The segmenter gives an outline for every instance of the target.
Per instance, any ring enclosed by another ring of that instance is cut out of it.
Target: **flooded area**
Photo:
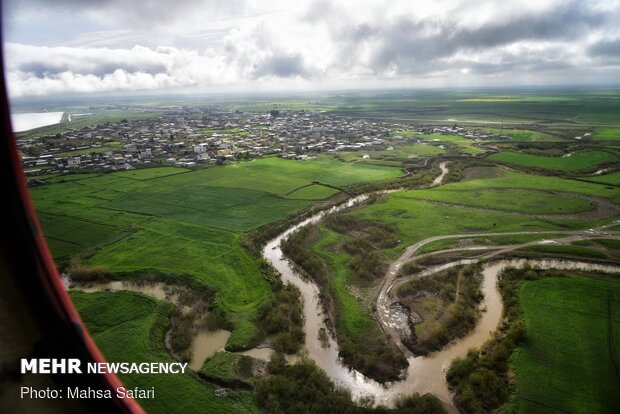
[[[497,288],[498,274],[507,266],[520,267],[527,263],[540,268],[568,269],[620,273],[620,267],[565,260],[528,260],[520,259],[495,261],[484,264],[482,290],[485,296],[480,306],[484,311],[475,329],[465,336],[454,341],[442,350],[423,357],[408,356],[409,366],[401,381],[381,384],[342,364],[338,355],[338,345],[331,335],[321,341],[319,331],[327,329],[326,320],[319,297],[319,288],[311,281],[307,280],[296,272],[293,265],[283,254],[280,245],[291,233],[308,224],[318,222],[326,216],[361,203],[367,199],[368,195],[360,195],[345,203],[320,212],[290,228],[265,246],[263,256],[280,272],[283,281],[291,283],[299,288],[302,295],[305,320],[305,353],[337,384],[350,390],[354,398],[373,396],[376,403],[392,406],[400,396],[415,393],[432,393],[448,405],[452,405],[452,398],[445,379],[445,373],[454,358],[465,356],[469,349],[479,347],[490,339],[502,316],[503,308],[501,297]],[[175,301],[174,288],[161,283],[136,284],[129,282],[114,281],[73,287],[87,292],[124,290],[140,293],[160,300]],[[219,351],[223,351],[231,333],[224,330],[198,332],[192,342],[191,349],[193,357],[190,364],[190,369],[199,370],[207,359]],[[237,353],[265,361],[270,360],[274,350],[265,346]],[[428,269],[419,275],[428,277],[444,269],[466,263],[474,263],[481,259],[468,259],[448,263]],[[287,357],[290,362],[298,361],[299,355]],[[397,324],[402,318],[396,318],[393,322]],[[387,294],[393,285],[387,286]],[[401,309],[396,305],[395,310]]]
[[[72,284],[65,279],[65,285],[74,290],[78,290],[89,293],[104,291],[129,291],[142,294],[158,300],[165,300],[177,304],[175,301],[175,296],[170,294],[168,287],[162,283],[135,284],[130,282],[123,281],[101,282],[83,284],[81,283]]]
[[[483,268],[483,283],[482,288],[484,296],[481,306],[484,311],[475,329],[466,336],[455,341],[442,350],[423,357],[408,357],[409,366],[405,379],[397,382],[381,384],[342,364],[338,356],[338,346],[334,338],[328,337],[328,346],[323,346],[319,338],[319,329],[326,329],[324,313],[319,298],[319,289],[313,282],[306,280],[295,271],[294,267],[284,255],[279,244],[293,232],[305,225],[318,222],[327,215],[351,206],[365,200],[359,197],[345,204],[320,213],[294,226],[267,244],[263,252],[264,257],[281,273],[283,281],[289,282],[298,287],[302,293],[304,309],[306,338],[305,347],[309,357],[315,361],[335,383],[349,389],[354,397],[373,396],[376,403],[392,406],[401,395],[415,393],[432,393],[447,404],[452,405],[452,399],[445,377],[445,373],[453,359],[465,356],[469,349],[479,347],[490,339],[502,316],[503,306],[497,283],[498,274],[508,266],[521,267],[528,261],[530,265],[543,268],[570,269],[609,272],[620,272],[620,267],[601,265],[575,261],[553,260],[503,260],[485,264]],[[443,269],[461,264],[472,263],[478,261],[474,259],[445,264],[424,272],[428,276]]]
[[[224,350],[224,348],[232,332],[225,330],[217,330],[215,331],[204,331],[200,332],[193,338],[191,348],[192,358],[189,364],[189,368],[195,371],[197,371],[201,369],[205,361],[216,353]]]
[[[59,123],[62,119],[64,112],[44,112],[40,113],[11,113],[11,121],[14,132],[21,132],[45,126]]]
[[[437,176],[433,181],[432,186],[437,186],[441,184],[446,174],[448,174],[449,170],[446,165],[448,164],[445,162],[441,162],[439,166],[441,171],[440,175]]]

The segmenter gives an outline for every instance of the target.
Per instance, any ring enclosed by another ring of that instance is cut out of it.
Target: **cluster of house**
[[[411,130],[413,126],[396,123],[334,116],[318,111],[271,111],[267,113],[245,113],[223,110],[218,107],[206,108],[191,107],[172,110],[162,115],[146,119],[121,121],[83,127],[78,129],[73,128],[68,124],[65,132],[51,136],[43,136],[27,140],[22,140],[18,143],[27,175],[33,176],[80,170],[93,170],[100,171],[139,168],[164,164],[188,167],[211,162],[221,164],[232,160],[253,158],[273,154],[286,158],[308,160],[320,153],[335,154],[344,151],[357,151],[382,145],[386,141],[403,140],[402,131]],[[414,132],[421,133],[459,134],[469,138],[487,138],[485,134],[456,127],[426,128],[418,127]]]

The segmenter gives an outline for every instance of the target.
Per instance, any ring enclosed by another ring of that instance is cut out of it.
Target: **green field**
[[[360,164],[346,163],[327,158],[308,161],[295,161],[271,157],[243,163],[234,164],[224,168],[210,168],[195,172],[192,178],[196,179],[196,184],[214,186],[264,191],[279,196],[283,196],[296,189],[316,182],[330,186],[341,187],[362,182],[388,179],[397,177],[404,174],[397,168]]]
[[[402,162],[412,158],[434,156],[445,153],[445,149],[442,149],[435,146],[422,143],[407,145],[394,145],[392,150],[373,150],[345,153],[340,153],[337,157],[346,162],[360,162],[368,164],[383,162],[386,165],[391,162],[396,166],[402,165]],[[366,154],[370,158],[363,158]]]
[[[460,189],[458,185],[446,188],[445,186],[437,189],[427,190],[420,190],[408,193],[408,197],[451,204],[462,205],[504,211],[514,211],[532,214],[561,214],[576,213],[593,210],[594,206],[589,201],[577,198],[567,193],[563,194],[532,190],[506,189],[480,189],[472,191],[471,189]]]
[[[484,129],[484,130],[495,134],[508,136],[514,141],[551,141],[558,140],[558,138],[548,134],[539,131],[535,131],[516,129],[510,129],[488,128]]]
[[[583,179],[600,183],[607,184],[620,185],[620,171],[609,174],[596,176],[590,176],[582,177]]]
[[[66,157],[82,155],[94,153],[111,152],[118,151],[119,147],[105,145],[100,147],[84,149],[78,150],[55,153],[54,155],[60,157]]]
[[[606,128],[597,128],[594,133],[592,137],[595,140],[607,141],[610,140],[620,140],[620,129]]]
[[[352,281],[346,265],[351,256],[341,251],[335,251],[331,248],[340,242],[342,236],[322,226],[321,229],[321,237],[313,247],[313,249],[316,253],[325,258],[332,268],[329,280],[330,288],[335,298],[338,309],[337,329],[340,335],[353,341],[361,339],[364,335],[370,332],[378,334],[370,309],[364,307],[357,298],[352,295],[348,287]]]
[[[569,172],[595,168],[599,164],[612,162],[617,160],[616,156],[608,152],[600,151],[588,151],[575,153],[570,156],[558,157],[548,157],[510,152],[504,152],[490,155],[487,159],[492,161],[525,167],[530,167]]]
[[[321,200],[329,197],[340,192],[337,189],[317,184],[313,184],[308,186],[302,187],[288,194],[287,198],[293,199],[314,200]]]
[[[235,327],[229,343],[235,347],[247,346],[256,332],[253,321],[257,307],[273,294],[256,262],[243,247],[244,232],[283,218],[309,205],[312,199],[321,199],[339,192],[334,188],[311,184],[318,180],[341,186],[369,180],[400,176],[400,169],[361,165],[352,165],[334,160],[322,160],[315,162],[301,162],[270,158],[264,160],[194,171],[170,167],[157,168],[96,175],[65,176],[55,183],[36,187],[31,190],[45,233],[55,258],[62,263],[71,255],[95,249],[90,264],[107,267],[112,272],[148,272],[152,269],[179,275],[185,275],[218,288],[218,300],[226,310],[235,313],[231,317]]]
[[[168,318],[173,306],[166,302],[160,302],[131,292],[110,292],[88,293],[72,291],[71,297],[86,326],[106,358],[109,362],[175,362],[164,346],[164,337],[169,325]],[[205,412],[221,414],[228,413],[259,413],[255,406],[250,392],[240,391],[237,395],[220,398],[213,394],[217,387],[200,380],[192,373],[179,374],[135,374],[119,375],[127,388],[139,387],[147,389],[155,386],[155,398],[138,400],[148,413],[174,413]]]
[[[618,197],[619,190],[589,183],[553,177],[545,177],[505,171],[501,177],[468,180],[444,185],[431,190],[416,190],[393,193],[373,204],[357,210],[354,214],[369,220],[395,225],[402,243],[397,247],[384,252],[393,259],[407,246],[428,237],[440,235],[470,233],[561,230],[582,229],[604,221],[562,220],[561,213],[556,220],[527,217],[535,207],[538,211],[559,212],[558,208],[538,204],[539,191],[563,191],[558,199],[571,196],[565,190],[585,195],[594,195],[614,199]],[[561,206],[567,210],[589,208],[589,202],[581,203],[573,198],[567,206]],[[439,204],[417,198],[419,193],[428,198],[448,199],[451,204]],[[483,204],[511,210],[507,211],[465,208],[460,207],[478,207]],[[513,189],[514,193],[525,194],[525,197],[513,197],[502,191],[493,191],[493,189]],[[510,214],[511,211],[521,213],[518,215]],[[521,192],[524,190],[538,190],[531,192]],[[481,198],[475,196],[480,191]]]
[[[616,412],[620,404],[620,379],[617,372],[620,359],[620,283],[610,281],[568,276],[564,278],[550,278],[522,284],[520,290],[520,301],[523,308],[528,334],[528,341],[519,348],[513,356],[517,379],[516,412],[530,413],[566,412],[587,414]]]
[[[459,151],[465,154],[473,155],[485,152],[480,148],[473,145],[472,144],[473,141],[457,135],[431,134],[421,135],[420,138],[426,141],[440,142],[442,143],[454,145],[458,148]]]

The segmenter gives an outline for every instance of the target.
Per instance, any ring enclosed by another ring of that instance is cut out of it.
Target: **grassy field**
[[[372,313],[369,307],[360,303],[359,299],[352,295],[348,287],[352,284],[351,278],[346,265],[351,256],[341,251],[333,251],[331,248],[342,240],[340,235],[322,226],[320,239],[313,247],[314,251],[319,255],[325,258],[331,266],[333,271],[330,275],[329,281],[330,287],[335,299],[338,309],[337,330],[339,334],[354,341],[361,339],[365,334],[379,334],[378,330],[374,323]]]
[[[314,200],[321,200],[329,197],[340,192],[337,189],[317,184],[313,184],[295,190],[287,195],[287,198],[293,199]]]
[[[620,129],[608,128],[597,128],[594,133],[592,137],[595,140],[605,141],[614,140],[620,140]]]
[[[548,157],[510,152],[505,152],[489,155],[488,160],[524,167],[531,167],[569,172],[595,168],[599,164],[611,162],[617,160],[616,156],[610,153],[602,151],[589,151],[572,154],[571,156],[557,157]]]
[[[556,177],[520,173],[503,169],[490,168],[486,167],[471,173],[471,178],[459,183],[447,184],[441,187],[445,190],[453,189],[470,191],[483,190],[487,190],[492,188],[509,189],[527,189],[545,191],[570,192],[585,195],[596,196],[611,199],[617,198],[620,194],[618,190],[611,187]]]
[[[572,121],[577,123],[590,124],[619,125],[620,121],[620,104],[617,98],[619,94],[618,89],[602,90],[583,88],[560,89],[530,88],[509,89],[501,96],[494,90],[390,91],[386,91],[370,94],[359,92],[342,93],[322,98],[326,110],[343,115],[362,116],[391,119],[484,124],[524,125],[539,121],[560,122]],[[506,100],[503,95],[511,97]]]
[[[32,188],[31,192],[54,256],[62,264],[71,255],[89,250],[95,253],[89,260],[92,265],[104,266],[113,272],[147,272],[152,269],[190,277],[217,287],[220,304],[230,313],[235,328],[228,344],[235,347],[247,346],[256,332],[253,323],[257,307],[273,294],[256,262],[241,244],[245,232],[289,215],[309,205],[311,200],[329,197],[339,191],[334,188],[311,184],[319,179],[337,186],[400,175],[399,169],[361,165],[350,165],[333,159],[308,163],[272,158],[258,161],[194,171],[170,167],[136,170],[107,174],[94,174],[59,177],[56,183]]]
[[[358,210],[354,214],[369,220],[392,224],[397,228],[402,243],[397,247],[384,252],[393,259],[407,246],[428,237],[447,234],[498,232],[564,230],[585,228],[605,221],[596,221],[562,220],[559,214],[557,220],[537,219],[521,215],[514,215],[507,211],[481,210],[462,208],[458,205],[466,207],[470,202],[472,207],[480,204],[480,200],[473,196],[478,191],[484,192],[484,202],[490,205],[508,208],[515,212],[527,215],[536,201],[536,192],[531,193],[530,197],[510,198],[510,204],[504,200],[508,197],[501,191],[492,191],[493,188],[506,188],[526,190],[542,190],[564,191],[568,188],[577,193],[605,196],[611,198],[617,197],[619,190],[600,186],[552,177],[542,177],[505,171],[505,176],[494,178],[469,180],[445,185],[432,190],[422,190],[406,191],[390,194],[379,201]],[[443,198],[450,194],[455,194],[455,198],[450,199],[453,204],[439,204],[416,198],[419,192],[431,197]],[[546,206],[538,205],[538,211],[545,211]],[[562,207],[569,209],[573,207]]]
[[[131,292],[110,292],[86,293],[73,291],[71,297],[88,329],[107,360],[111,362],[175,362],[164,346],[164,337],[169,324],[168,318],[173,306],[166,302],[160,302]],[[235,396],[219,398],[214,395],[216,386],[200,381],[192,372],[183,374],[129,374],[120,376],[126,387],[155,388],[155,398],[139,400],[148,413],[174,413],[205,412],[221,414],[228,413],[259,413],[255,406],[250,392],[242,391]]]
[[[558,140],[558,138],[540,131],[536,131],[516,129],[485,128],[484,130],[495,134],[508,136],[514,141],[522,142],[527,141],[553,141]]]
[[[587,259],[612,259],[610,256],[597,249],[587,247],[578,245],[568,245],[546,244],[544,245],[529,246],[518,250],[519,251],[523,251],[537,255],[556,257],[579,257]]]
[[[615,172],[610,174],[595,176],[580,177],[586,180],[606,184],[620,185],[620,170],[619,172]]]
[[[420,190],[408,193],[408,197],[451,204],[464,205],[495,210],[524,212],[530,214],[563,214],[584,212],[594,209],[592,203],[586,200],[576,198],[568,194],[554,193],[532,190],[504,189],[480,189],[476,190],[462,189],[458,186],[445,187],[429,190]]]
[[[195,172],[193,176],[197,185],[211,186],[264,191],[279,196],[283,196],[296,189],[316,182],[330,186],[341,187],[362,182],[387,179],[397,177],[404,174],[397,168],[360,164],[346,163],[328,158],[306,161],[295,161],[271,157],[243,163],[234,164],[224,168],[210,168]]]
[[[517,377],[516,412],[539,413],[559,412],[584,413],[614,413],[620,405],[620,382],[616,365],[620,360],[620,284],[610,281],[568,276],[564,278],[550,278],[522,284],[520,290],[520,300],[527,326],[528,340],[512,357]]]
[[[473,141],[462,137],[458,135],[430,134],[428,134],[419,136],[422,140],[434,142],[440,142],[445,144],[457,146],[456,147],[460,153],[473,155],[485,152],[482,149],[477,147],[472,144]]]
[[[114,146],[103,145],[105,146],[93,148],[70,151],[56,153],[53,155],[60,157],[76,156],[94,153],[111,152],[117,151],[120,147]]]

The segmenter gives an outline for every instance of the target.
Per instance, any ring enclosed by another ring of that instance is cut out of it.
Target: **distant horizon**
[[[586,91],[590,89],[594,92],[607,89],[612,90],[620,90],[620,84],[586,84],[564,85],[534,85],[490,86],[448,87],[370,88],[331,89],[308,91],[302,90],[280,91],[247,91],[243,92],[233,91],[206,92],[152,91],[138,91],[131,93],[97,93],[63,94],[51,96],[27,96],[9,99],[13,110],[23,105],[40,104],[61,104],[66,101],[75,103],[81,101],[93,101],[97,102],[116,101],[120,104],[124,101],[147,100],[159,100],[203,99],[216,103],[224,102],[217,99],[232,100],[239,98],[301,98],[322,95],[335,96],[341,94],[388,94],[426,92],[436,93],[449,92],[478,93],[482,94],[495,92],[502,93],[527,93],[534,94],[555,91],[567,92],[574,91]]]

